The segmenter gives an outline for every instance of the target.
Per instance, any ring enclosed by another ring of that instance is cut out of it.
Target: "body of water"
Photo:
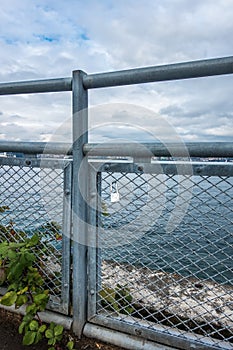
[[[160,270],[203,279],[208,279],[225,284],[233,284],[233,178],[191,176],[191,186],[182,185],[183,180],[175,176],[157,176],[156,181],[152,181],[151,177],[144,179],[133,176],[130,182],[128,174],[128,183],[130,183],[131,189],[126,184],[125,180],[119,175],[114,178],[118,184],[118,189],[124,203],[124,196],[132,198],[120,208],[120,202],[117,204],[113,203],[110,211],[111,215],[103,216],[103,223],[107,229],[112,228],[118,232],[123,232],[124,239],[121,235],[122,244],[108,249],[103,249],[103,256],[107,259],[111,259],[135,265],[147,267],[153,270]],[[109,203],[111,199],[107,190],[101,195],[105,203]],[[135,240],[127,228],[132,231],[132,222],[135,222]],[[151,183],[156,186],[150,197]],[[168,230],[172,223],[174,223],[172,230]],[[106,178],[106,182],[111,182],[110,178]],[[113,209],[118,205],[118,209]],[[142,211],[144,205],[146,209]],[[140,236],[140,231],[144,232]]]

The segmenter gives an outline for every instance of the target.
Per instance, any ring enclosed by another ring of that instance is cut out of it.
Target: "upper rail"
[[[194,78],[229,74],[233,74],[233,56],[220,58],[192,61],[188,62],[147,67],[103,73],[84,75],[83,78],[83,85],[85,89],[89,89],[106,87],[127,85],[163,81],[187,79]],[[65,78],[51,79],[1,83],[0,86],[0,95],[24,94],[35,93],[57,92],[68,91],[72,91],[72,77]]]
[[[136,84],[154,82],[185,79],[203,77],[227,74],[233,74],[233,56],[229,57],[195,61],[180,63],[164,65],[149,67],[126,70],[112,72],[87,75],[83,77],[83,84],[86,89],[99,88],[103,87],[118,86]]]
[[[175,143],[169,142],[165,144],[159,142],[151,143],[137,143],[134,142],[130,143],[101,143],[97,144],[93,143],[84,144],[83,149],[83,154],[91,157],[100,156],[104,157],[108,156],[137,157],[161,156],[168,157],[172,156],[181,157],[204,157],[233,158],[233,142],[197,142]],[[0,141],[0,152],[8,152],[30,154],[43,154],[72,155],[72,144],[63,142],[33,142],[3,141]]]
[[[54,92],[71,91],[72,89],[72,79],[70,78],[60,78],[56,79],[51,79],[39,80],[25,81],[15,82],[1,83],[0,86],[0,95],[26,94],[33,93],[41,93]]]

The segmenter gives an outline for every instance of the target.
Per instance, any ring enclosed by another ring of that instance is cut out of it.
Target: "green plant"
[[[117,302],[121,307],[121,312],[124,314],[129,314],[133,313],[134,309],[132,305],[133,299],[132,294],[131,296],[130,289],[126,286],[122,286],[119,284],[117,284],[116,293],[115,298]]]
[[[49,299],[49,291],[46,287],[43,271],[39,267],[38,261],[39,254],[38,247],[40,244],[40,236],[36,234],[30,238],[26,238],[23,242],[9,242],[5,241],[0,244],[0,262],[1,276],[0,281],[8,283],[7,293],[0,298],[0,303],[7,306],[15,305],[16,309],[24,305],[26,306],[26,312],[19,327],[19,333],[23,335],[23,345],[37,344],[42,338],[46,338],[49,346],[49,350],[56,350],[60,349],[59,344],[63,337],[63,326],[52,323],[48,325],[44,324],[41,319],[39,313],[45,309]],[[73,349],[74,344],[72,340],[67,343],[67,350]]]
[[[129,314],[133,313],[134,309],[132,305],[132,303],[133,299],[131,294],[130,293],[130,289],[126,286],[122,286],[118,283],[116,288],[111,288],[107,287],[103,288],[100,292],[101,302],[102,306],[109,310],[118,312],[124,314]]]
[[[62,261],[61,244],[58,248],[58,241],[61,241],[62,237],[61,230],[61,226],[57,223],[53,221],[47,223],[39,226],[33,229],[33,231],[28,228],[25,230],[21,230],[15,226],[15,222],[11,221],[7,224],[3,226],[0,222],[0,243],[4,241],[13,242],[17,243],[23,241],[27,238],[37,234],[41,238],[36,246],[37,257],[39,257],[38,264],[40,265],[40,269],[44,271],[44,276],[47,287],[53,288],[53,293],[60,293],[60,288],[61,270],[53,270],[50,266],[55,266],[62,265]],[[4,271],[0,271],[0,286],[4,281]],[[52,277],[56,276],[55,279]]]

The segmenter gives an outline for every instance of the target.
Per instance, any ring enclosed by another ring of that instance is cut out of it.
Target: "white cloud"
[[[21,0],[2,0],[0,11],[1,20],[0,25],[0,61],[1,65],[0,78],[1,82],[71,76],[73,69],[81,69],[89,73],[169,63],[183,61],[232,55],[231,43],[233,32],[233,3],[227,0],[207,1],[167,0],[121,0],[117,1],[107,0],[102,1],[92,0],[71,0],[67,2],[60,0]],[[90,105],[119,102],[136,104],[152,110],[170,122],[185,140],[200,140],[207,138],[213,140],[229,140],[233,137],[229,130],[232,126],[232,110],[233,104],[231,94],[233,76],[139,85],[135,86],[96,90],[90,92]],[[58,93],[27,96],[0,96],[0,122],[9,122],[8,127],[0,124],[1,138],[12,139],[47,140],[50,134],[61,125],[64,120],[71,115],[71,97],[69,93]],[[144,126],[151,131],[155,130],[153,118],[143,117]],[[135,124],[140,121],[135,117],[125,121]],[[113,121],[112,116],[106,116],[106,120]]]

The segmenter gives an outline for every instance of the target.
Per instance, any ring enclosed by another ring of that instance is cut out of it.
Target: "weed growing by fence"
[[[0,245],[0,284],[7,282],[8,286],[7,291],[0,299],[0,304],[8,306],[14,305],[18,308],[25,304],[26,312],[19,327],[19,333],[23,335],[23,345],[37,344],[41,339],[46,338],[48,343],[49,350],[56,350],[60,349],[60,343],[63,337],[63,326],[54,324],[53,322],[48,325],[43,323],[40,317],[40,312],[45,310],[47,304],[49,299],[49,290],[46,288],[45,277],[42,270],[38,267],[38,261],[41,251],[38,251],[38,246],[40,246],[40,238],[38,234],[34,234],[31,238],[25,238],[19,242],[5,240]],[[67,349],[70,350],[74,348],[74,343],[71,339],[66,345]],[[1,225],[0,230],[4,229]]]

